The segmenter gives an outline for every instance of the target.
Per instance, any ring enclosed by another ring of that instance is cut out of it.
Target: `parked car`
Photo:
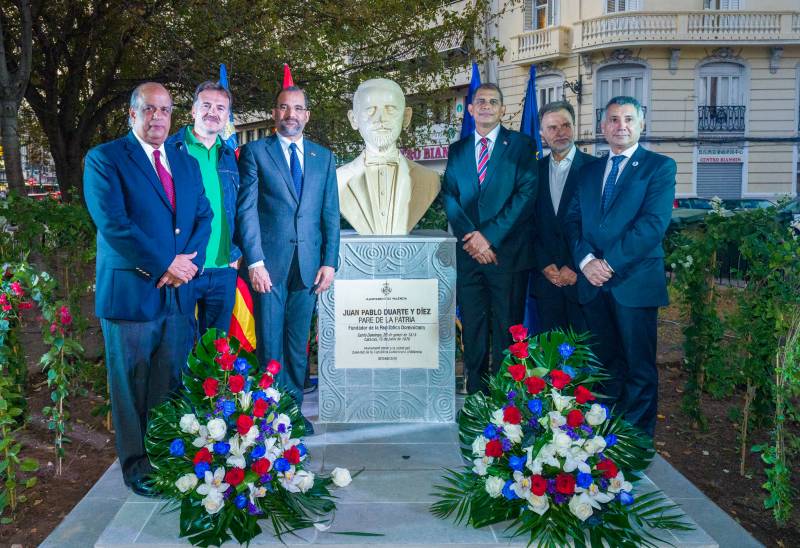
[[[673,203],[673,209],[683,208],[684,209],[689,209],[712,210],[712,205],[711,200],[703,198],[676,198]]]
[[[722,206],[726,209],[733,211],[736,210],[759,209],[766,209],[770,207],[774,207],[776,204],[768,199],[748,198],[741,199],[728,199],[722,200]]]

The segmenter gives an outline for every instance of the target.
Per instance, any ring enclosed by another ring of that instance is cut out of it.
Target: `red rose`
[[[265,458],[261,458],[252,463],[252,470],[260,476],[266,474],[269,470],[271,466],[271,462]]]
[[[503,418],[504,422],[511,424],[520,424],[521,420],[521,415],[520,410],[514,406],[510,406],[505,408],[503,412]]]
[[[290,464],[296,464],[300,462],[300,453],[296,446],[292,446],[284,451],[283,456]]]
[[[486,456],[491,457],[501,457],[503,453],[502,445],[499,439],[493,439],[488,441],[485,448],[485,452]]]
[[[233,365],[236,359],[236,354],[226,354],[219,355],[215,360],[220,366],[223,371],[229,371],[233,370]]]
[[[508,366],[508,371],[511,375],[513,379],[517,382],[521,381],[525,376],[526,372],[526,368],[524,364],[516,364]]]
[[[250,416],[246,415],[240,415],[237,420],[236,424],[238,433],[243,436],[247,434],[253,425],[253,420]]]
[[[274,376],[275,375],[280,371],[281,367],[281,366],[279,362],[275,360],[270,360],[267,365],[267,370],[270,374]]]
[[[270,387],[273,383],[274,382],[274,378],[270,375],[266,373],[264,374],[263,374],[259,382],[259,387],[263,388],[261,389],[266,389]]]
[[[231,375],[228,380],[228,385],[232,393],[237,393],[242,391],[244,387],[245,381],[244,377],[240,375]]]
[[[522,341],[528,336],[528,332],[527,328],[520,324],[509,327],[509,331],[514,341]]]
[[[602,471],[604,476],[607,479],[615,478],[619,471],[616,465],[611,459],[605,459],[596,464],[596,469]]]
[[[236,486],[242,482],[244,478],[244,469],[236,467],[227,471],[225,475],[225,482],[232,486]]]
[[[214,340],[214,346],[218,353],[230,353],[230,348],[228,340],[225,338],[221,338]]]
[[[531,491],[534,495],[538,496],[542,496],[545,494],[547,486],[547,482],[545,478],[541,475],[536,475],[531,476]]]
[[[563,473],[559,473],[556,477],[556,491],[562,494],[569,495],[574,494],[575,482],[575,478],[571,474]]]
[[[24,295],[24,291],[21,286],[22,285],[18,282],[12,282],[10,285],[12,291],[15,295],[20,297]]]
[[[579,427],[583,423],[584,417],[580,410],[574,409],[568,413],[566,421],[568,426],[575,428]]]
[[[33,303],[27,301],[23,301],[19,303],[19,306],[20,310],[25,310],[33,308]],[[71,316],[69,322],[64,322],[62,319],[62,322],[65,326],[72,322],[71,321]]]
[[[550,374],[551,383],[555,388],[560,390],[564,388],[572,379],[569,375],[564,372],[560,370],[552,370]]]
[[[581,385],[576,388],[574,395],[578,404],[583,404],[596,398],[588,389]]]
[[[266,400],[262,399],[257,399],[254,404],[253,415],[257,417],[263,417],[268,407]]]
[[[509,346],[509,350],[513,356],[519,359],[523,359],[528,357],[528,343],[525,341],[521,341],[513,344]]]
[[[208,398],[214,397],[217,393],[219,384],[217,380],[213,378],[209,377],[203,383],[203,390]]]
[[[62,325],[67,326],[71,324],[73,319],[70,312],[69,308],[66,306],[62,306],[59,311],[59,315],[60,319]]]
[[[542,378],[538,377],[529,377],[524,380],[524,383],[529,394],[535,395],[542,391],[546,387],[546,383]]]
[[[197,452],[193,460],[194,466],[201,462],[205,462],[210,464],[212,461],[212,456],[210,452],[207,448],[204,447]]]

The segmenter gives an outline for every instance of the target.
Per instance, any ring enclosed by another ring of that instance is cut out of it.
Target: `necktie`
[[[301,197],[303,178],[303,173],[297,152],[297,146],[294,142],[289,145],[290,153],[290,170],[295,189],[298,199]]]
[[[604,186],[602,196],[602,211],[605,212],[609,205],[613,195],[615,186],[619,173],[619,168],[620,164],[626,157],[623,155],[611,156],[612,166]]]
[[[173,178],[161,162],[160,157],[161,153],[158,149],[153,151],[155,168],[169,202],[170,202],[172,209],[175,210],[176,204],[174,183]]]
[[[477,167],[478,173],[479,185],[482,184],[486,176],[486,170],[489,158],[488,147],[488,139],[484,137],[480,139],[480,145],[481,145]]]

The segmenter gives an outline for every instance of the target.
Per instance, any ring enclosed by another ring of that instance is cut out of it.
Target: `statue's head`
[[[358,130],[368,147],[377,150],[385,150],[395,145],[402,130],[409,126],[411,119],[412,109],[405,106],[405,99],[403,91],[397,83],[388,79],[370,79],[361,83],[354,94],[353,101],[353,110],[348,112],[348,117],[353,128]]]

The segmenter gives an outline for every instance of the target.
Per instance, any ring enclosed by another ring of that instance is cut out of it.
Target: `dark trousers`
[[[256,353],[260,365],[264,368],[271,358],[280,362],[282,367],[276,379],[278,383],[292,395],[300,407],[303,401],[303,390],[307,365],[307,346],[311,320],[316,300],[316,294],[309,288],[305,286],[301,278],[295,253],[287,278],[283,281],[272,280],[273,284],[271,291],[263,294],[254,292],[254,311],[257,335]]]
[[[608,398],[608,403],[616,406],[616,412],[622,412],[627,420],[653,437],[657,411],[658,372],[656,365],[657,325],[657,307],[626,307],[617,302],[609,291],[600,291],[597,297],[583,306],[589,327],[592,332],[593,350],[611,378],[602,384],[602,391]]]
[[[582,306],[576,301],[568,298],[566,294],[566,288],[557,287],[543,277],[535,282],[535,294],[540,333],[560,328],[565,331],[571,329],[577,333],[581,333],[588,330]]]
[[[200,276],[192,282],[197,300],[198,330],[199,337],[203,335],[207,329],[214,328],[228,333],[235,299],[237,272],[234,268],[226,267],[222,268],[206,268]]]
[[[487,388],[485,376],[498,370],[503,358],[503,353],[512,341],[509,331],[510,326],[522,323],[524,316],[524,308],[527,291],[528,271],[510,273],[498,271],[496,267],[488,265],[464,270],[458,272],[457,283],[457,301],[461,311],[463,331],[464,355],[464,365],[467,382],[467,391],[471,394]],[[489,361],[490,355],[491,346],[491,367]]]
[[[144,322],[104,319],[100,320],[105,342],[106,359],[117,453],[121,464],[124,480],[127,485],[152,471],[144,447],[144,437],[146,430],[149,410],[166,400],[181,385],[181,376],[193,343],[195,328],[194,317],[180,312],[175,301],[175,291],[170,288],[167,292],[168,303],[164,313],[156,319]]]

